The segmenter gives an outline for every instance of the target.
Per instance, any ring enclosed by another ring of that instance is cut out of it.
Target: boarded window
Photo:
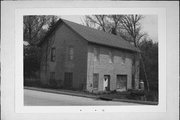
[[[46,66],[45,65],[41,65],[41,69],[42,71],[46,70]]]
[[[64,77],[64,87],[67,88],[72,88],[73,80],[73,73],[71,72],[65,72]]]
[[[93,88],[97,89],[98,87],[99,75],[98,73],[94,73],[93,76]]]
[[[122,91],[126,91],[127,89],[127,75],[117,75],[117,77],[116,88],[121,90]]]
[[[69,60],[73,60],[74,58],[74,48],[71,46],[69,46],[68,51],[68,58]]]
[[[55,52],[56,49],[55,48],[51,48],[51,61],[54,62],[55,60],[56,55],[55,57],[56,52],[55,54],[56,50]]]
[[[122,55],[122,64],[125,64],[126,60],[126,55]]]
[[[55,72],[50,72],[50,80],[55,80]]]
[[[94,61],[99,61],[99,49],[95,47],[94,48]]]
[[[113,55],[112,51],[109,51],[109,63],[113,63],[114,56]]]

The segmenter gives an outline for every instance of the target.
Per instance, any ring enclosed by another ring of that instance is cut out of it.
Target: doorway
[[[104,75],[103,84],[103,90],[106,91],[110,91],[110,75]]]

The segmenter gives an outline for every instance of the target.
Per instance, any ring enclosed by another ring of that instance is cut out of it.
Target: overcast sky
[[[157,15],[145,15],[141,22],[142,26],[142,31],[146,32],[152,40],[157,42],[158,40],[158,19]],[[84,16],[81,16],[75,15],[73,16],[60,16],[61,18],[77,23],[82,24],[82,19],[83,21]]]

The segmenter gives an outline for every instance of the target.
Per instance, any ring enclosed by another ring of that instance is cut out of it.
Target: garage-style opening
[[[126,91],[127,89],[127,75],[122,75],[118,74],[117,76],[116,87],[117,91]]]

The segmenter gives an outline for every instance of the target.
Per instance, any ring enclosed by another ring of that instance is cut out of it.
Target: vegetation
[[[140,46],[142,57],[144,62],[147,75],[147,79],[149,80],[150,91],[158,92],[158,43],[151,40],[144,39],[140,44]],[[140,79],[145,79],[145,77],[144,73],[142,69],[142,67],[141,67],[140,68]],[[141,62],[140,66],[142,66],[142,62]],[[147,89],[147,86],[146,87]]]
[[[39,77],[37,72],[39,71],[40,67],[40,55],[41,57],[40,49],[37,45],[40,41],[51,28],[56,22],[58,19],[58,17],[56,16],[24,16],[23,20],[24,24],[23,29],[24,27],[24,43],[27,43],[25,44],[24,45],[24,74],[25,78],[35,78]]]

